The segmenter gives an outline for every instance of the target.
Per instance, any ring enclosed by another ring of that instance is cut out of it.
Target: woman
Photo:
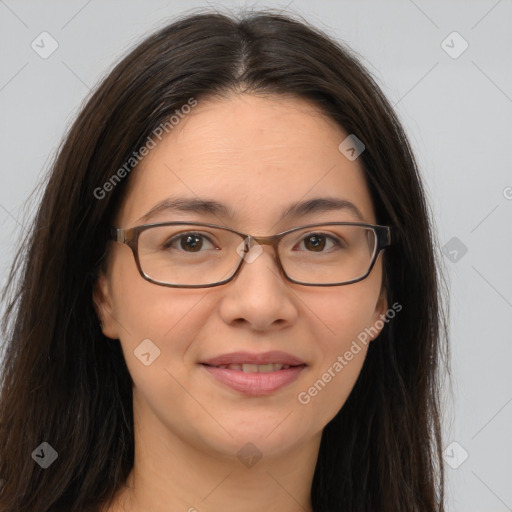
[[[424,192],[409,144],[392,109],[369,74],[346,49],[304,23],[269,11],[233,19],[218,13],[182,17],[146,39],[118,64],[92,95],[71,128],[56,159],[30,234],[13,267],[6,320],[0,424],[0,511],[160,511],[167,510],[434,511],[444,511],[438,375],[446,329],[440,302],[440,281]]]

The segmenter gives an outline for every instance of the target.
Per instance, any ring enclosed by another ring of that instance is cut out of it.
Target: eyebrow
[[[199,214],[209,214],[230,219],[233,219],[236,215],[234,210],[226,205],[214,200],[195,198],[191,198],[169,197],[158,203],[145,214],[136,221],[145,223],[158,214],[165,212],[185,212]],[[282,211],[279,221],[289,217],[294,218],[307,216],[312,214],[343,210],[348,211],[360,220],[364,222],[363,216],[358,208],[351,202],[344,199],[329,197],[323,197],[297,202],[291,204]]]

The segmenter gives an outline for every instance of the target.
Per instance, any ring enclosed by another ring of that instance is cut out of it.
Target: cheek
[[[315,341],[317,357],[316,362],[311,369],[306,385],[301,389],[297,397],[298,402],[303,407],[309,409],[309,414],[315,416],[319,422],[325,424],[333,418],[346,401],[359,375],[365,359],[370,341],[368,330],[373,324],[377,299],[380,288],[368,280],[343,288],[339,288],[332,293],[319,296],[311,309],[310,321],[315,323],[317,336],[313,337]]]
[[[209,292],[202,290],[185,290],[159,286],[144,280],[130,262],[120,261],[112,275],[114,295],[114,314],[124,355],[129,369],[135,381],[143,366],[140,356],[149,352],[150,356],[145,356],[146,362],[153,361],[150,365],[153,369],[171,368],[183,360],[186,351],[198,334],[205,319],[209,318],[209,304],[205,297]]]
[[[380,291],[380,277],[379,272],[375,272],[375,276],[370,276],[361,282],[341,287],[334,287],[329,290],[324,290],[310,296],[308,302],[310,315],[310,323],[315,325],[316,332],[321,335],[316,338],[320,343],[322,353],[327,354],[341,350],[348,345],[374,323],[376,315],[376,309]]]
[[[206,290],[184,290],[162,287],[145,281],[138,273],[134,274],[128,266],[119,265],[117,272],[113,277],[115,292],[115,311],[119,325],[120,341],[126,363],[134,384],[134,406],[139,418],[144,418],[145,428],[159,428],[151,426],[153,419],[184,438],[197,440],[197,431],[190,426],[206,424],[209,429],[216,427],[210,424],[204,410],[191,396],[201,396],[200,392],[190,393],[186,362],[190,348],[194,346],[194,341],[201,338],[201,330],[210,317],[213,303]]]

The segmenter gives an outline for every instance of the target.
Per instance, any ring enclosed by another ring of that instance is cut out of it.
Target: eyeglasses
[[[228,283],[239,273],[244,261],[251,263],[263,250],[259,245],[269,245],[273,247],[278,267],[286,279],[294,283],[309,286],[334,286],[351,284],[365,279],[370,273],[380,252],[391,244],[391,227],[361,223],[333,222],[301,226],[267,237],[256,237],[214,224],[186,222],[167,222],[137,226],[129,229],[111,228],[110,240],[130,246],[140,275],[149,282],[167,287],[192,288],[214,287]]]

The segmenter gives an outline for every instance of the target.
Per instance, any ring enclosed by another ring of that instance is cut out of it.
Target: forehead
[[[117,218],[118,225],[129,226],[159,203],[169,197],[177,197],[212,200],[225,204],[232,214],[231,227],[259,229],[261,233],[276,223],[276,219],[290,204],[314,198],[327,197],[340,199],[354,203],[367,222],[375,222],[373,208],[360,162],[348,160],[337,148],[349,134],[312,104],[301,98],[273,95],[264,97],[246,94],[232,94],[225,98],[201,101],[172,128],[132,172],[123,203]],[[165,215],[157,220],[166,221]]]

